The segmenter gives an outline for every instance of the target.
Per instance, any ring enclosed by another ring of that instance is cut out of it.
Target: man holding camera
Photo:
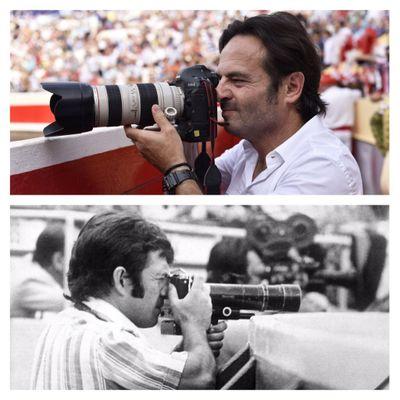
[[[320,118],[325,112],[325,106],[318,93],[320,77],[320,60],[315,48],[304,27],[296,17],[286,12],[280,12],[268,15],[260,15],[240,21],[236,20],[224,30],[220,39],[220,59],[217,71],[220,77],[217,91],[226,131],[243,139],[215,160],[222,177],[221,192],[229,194],[362,194],[362,185],[360,171],[350,152],[323,124]],[[126,135],[133,140],[138,149],[147,160],[172,178],[175,186],[169,188],[172,194],[202,194],[200,189],[186,161],[180,137],[156,104],[152,109],[153,117],[162,132],[155,133],[125,126]]]
[[[173,258],[173,250],[165,234],[156,226],[135,215],[124,212],[105,212],[90,219],[81,231],[73,248],[68,275],[70,298],[75,305],[62,311],[42,334],[36,349],[32,378],[32,387],[37,389],[214,389],[216,367],[213,351],[218,352],[221,347],[226,323],[220,323],[209,330],[212,309],[209,291],[205,285],[196,280],[188,294],[180,300],[173,284],[168,284],[169,268]],[[175,351],[170,354],[161,352],[150,346],[138,328],[146,328],[156,325],[165,297],[169,299],[174,318],[180,325],[183,337],[182,351]]]

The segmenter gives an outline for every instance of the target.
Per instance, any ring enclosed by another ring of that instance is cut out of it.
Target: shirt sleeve
[[[179,385],[181,377],[187,358],[187,352],[176,352],[169,354],[161,352],[153,348],[143,339],[128,331],[115,329],[108,332],[100,338],[99,347],[99,363],[102,369],[104,378],[118,387],[128,389],[177,389]]]

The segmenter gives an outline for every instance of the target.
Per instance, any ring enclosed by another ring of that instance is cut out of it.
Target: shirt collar
[[[311,132],[320,131],[325,128],[320,119],[318,115],[316,115],[303,125],[299,130],[269,153],[267,154],[266,159],[274,153],[278,154],[281,159],[285,161],[291,158],[296,154],[300,153],[300,149],[304,149],[304,137],[309,135]],[[243,148],[245,153],[249,156],[256,151],[251,143],[247,140],[243,140]]]
[[[304,143],[305,137],[310,135],[313,132],[317,132],[323,130],[324,126],[317,114],[301,127],[301,128],[285,141],[273,150],[273,152],[277,152],[283,159],[285,161],[289,160],[304,149]]]
[[[82,302],[86,305],[96,313],[101,318],[119,325],[124,329],[131,332],[137,336],[142,337],[138,327],[131,321],[120,311],[110,303],[102,299],[90,297],[89,300]]]

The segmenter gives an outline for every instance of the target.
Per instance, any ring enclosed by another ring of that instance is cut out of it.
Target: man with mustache
[[[32,375],[32,389],[210,389],[214,388],[216,367],[213,351],[218,352],[222,346],[223,332],[227,326],[225,322],[220,322],[209,330],[212,307],[209,292],[204,284],[195,279],[192,288],[186,296],[179,300],[174,285],[168,284],[169,268],[173,259],[173,250],[165,234],[156,226],[136,215],[125,212],[106,212],[92,217],[82,229],[73,248],[68,275],[68,284],[73,305],[60,313],[43,332],[37,344]],[[175,320],[179,323],[183,336],[182,351],[175,351],[169,354],[157,350],[148,343],[139,328],[147,328],[156,325],[164,300],[168,296]]]
[[[224,30],[219,42],[220,58],[217,70],[220,80],[217,89],[226,131],[243,139],[235,146],[216,159],[216,164],[222,175],[222,192],[229,194],[362,194],[362,185],[360,172],[356,162],[350,152],[323,124],[319,115],[325,114],[325,106],[318,93],[320,77],[320,59],[314,46],[304,27],[296,17],[286,12],[280,12],[268,15],[260,15],[240,21],[236,20]],[[188,171],[181,141],[175,130],[156,105],[152,107],[153,115],[162,132],[156,133],[125,127],[126,135],[133,140],[144,157],[170,177],[175,184],[170,191],[177,194],[202,194],[192,174]]]

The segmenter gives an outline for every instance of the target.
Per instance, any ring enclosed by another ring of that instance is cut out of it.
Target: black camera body
[[[319,292],[328,296],[332,302],[336,302],[337,287],[347,288],[353,296],[357,309],[366,298],[370,300],[375,294],[377,285],[370,276],[381,276],[376,273],[370,274],[367,269],[354,266],[350,269],[341,270],[339,252],[335,261],[332,255],[338,249],[332,248],[329,262],[328,257],[328,249],[314,240],[318,230],[316,223],[312,218],[297,212],[285,220],[276,220],[270,216],[263,214],[259,214],[249,221],[247,228],[247,238],[250,245],[260,256],[265,266],[265,273],[258,278],[265,279],[271,285],[289,284],[298,283],[304,292]],[[386,247],[381,238],[375,237],[376,244],[373,253],[380,255],[373,264],[373,268],[379,271],[385,258],[383,254]]]
[[[217,121],[217,102],[216,87],[219,81],[218,75],[203,65],[195,65],[182,70],[173,82],[149,83],[143,83],[128,85],[116,85],[94,86],[77,82],[42,82],[42,87],[53,94],[50,101],[50,108],[55,118],[55,122],[45,127],[43,132],[45,136],[56,136],[80,133],[90,131],[95,127],[108,126],[119,126],[135,124],[141,127],[148,127],[155,123],[150,109],[153,104],[158,104],[164,112],[168,109],[173,110],[174,115],[171,122],[176,124],[177,130],[184,142],[200,142],[209,140]]]
[[[324,269],[324,263],[326,252],[324,248],[315,242],[314,238],[317,233],[317,225],[313,219],[304,214],[297,213],[292,215],[287,220],[277,220],[268,215],[262,214],[257,215],[248,223],[247,230],[247,238],[250,245],[260,256],[265,266],[265,273],[261,278],[266,280],[272,285],[298,283],[304,290],[308,290],[311,283],[314,288],[314,275]]]
[[[176,119],[177,130],[180,135],[182,140],[188,142],[201,142],[209,140],[212,126],[217,120],[217,97],[215,89],[219,82],[219,78],[217,74],[202,65],[197,65],[184,69],[170,85],[180,87],[184,95],[184,105],[183,114]]]
[[[216,324],[220,319],[248,319],[255,315],[255,311],[290,312],[298,312],[301,302],[301,291],[300,286],[295,284],[279,285],[271,285],[223,284],[209,283],[210,293],[213,308],[211,322],[212,324]],[[184,298],[190,290],[193,279],[183,271],[179,271],[170,275],[169,279],[169,283],[175,286],[179,298]],[[168,300],[162,310],[161,321],[161,332],[164,334],[180,334],[180,329],[174,322],[172,313],[169,307]]]

